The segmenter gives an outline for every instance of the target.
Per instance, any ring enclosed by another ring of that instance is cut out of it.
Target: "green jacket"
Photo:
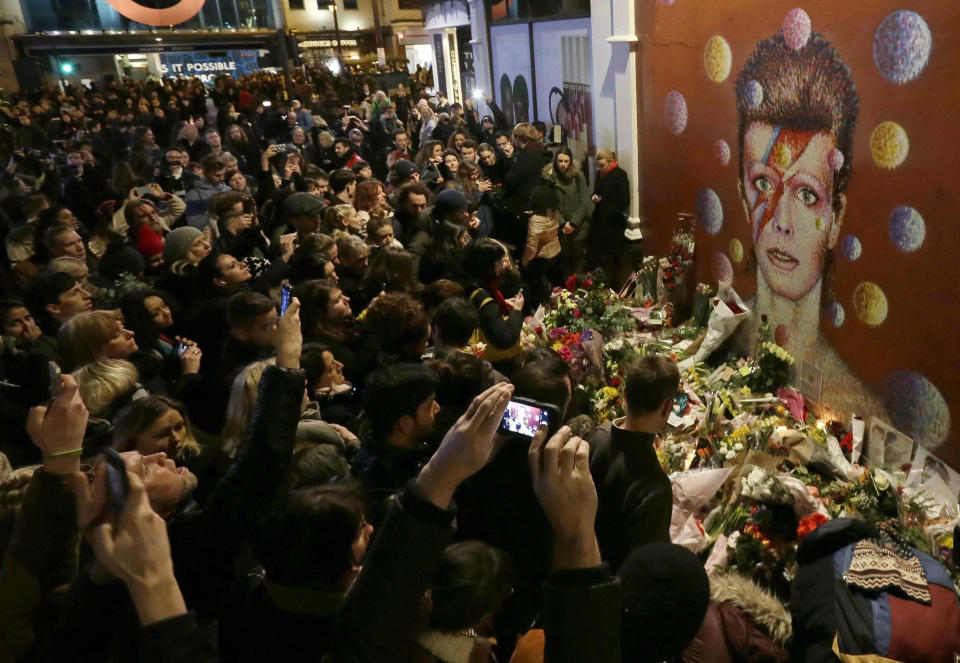
[[[552,184],[557,188],[559,195],[559,211],[564,222],[568,222],[578,230],[574,235],[577,239],[586,234],[593,207],[591,200],[591,192],[584,176],[576,162],[571,163],[571,178],[562,181],[556,174],[552,163],[544,167],[542,173],[542,179]]]

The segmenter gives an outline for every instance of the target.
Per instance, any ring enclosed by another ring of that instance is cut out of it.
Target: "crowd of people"
[[[696,634],[708,607],[708,581],[696,556],[667,542],[672,495],[651,443],[666,423],[680,379],[669,358],[648,355],[625,373],[626,420],[594,429],[581,414],[567,363],[551,350],[523,351],[522,322],[568,274],[615,260],[630,196],[628,181],[609,149],[597,152],[598,172],[590,179],[567,147],[546,145],[542,123],[508,125],[492,98],[489,117],[435,94],[360,89],[354,98],[340,99],[333,76],[313,70],[286,89],[274,74],[217,78],[210,88],[192,79],[111,83],[104,89],[35,90],[0,107],[9,125],[9,158],[0,189],[0,551],[0,649],[3,660],[142,661],[662,661],[678,656]],[[497,431],[508,402],[522,396],[555,413],[555,424],[530,438]]]

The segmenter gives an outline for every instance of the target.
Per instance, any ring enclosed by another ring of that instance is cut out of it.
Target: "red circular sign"
[[[142,24],[154,26],[168,26],[180,24],[194,17],[200,11],[206,0],[107,0],[108,4],[125,17]]]

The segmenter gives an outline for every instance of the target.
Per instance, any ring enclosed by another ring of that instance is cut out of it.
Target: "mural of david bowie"
[[[748,272],[757,275],[757,293],[750,305],[755,314],[740,337],[742,343],[753,349],[761,314],[765,314],[772,330],[778,330],[777,339],[797,360],[795,372],[803,359],[824,371],[820,403],[835,415],[855,413],[888,419],[882,401],[852,371],[820,331],[821,311],[830,304],[834,249],[841,234],[847,203],[845,192],[850,178],[854,131],[860,103],[849,71],[830,44],[815,32],[804,47],[793,51],[779,34],[758,43],[736,80],[740,159],[738,188],[746,219],[750,227],[752,250],[748,255]]]

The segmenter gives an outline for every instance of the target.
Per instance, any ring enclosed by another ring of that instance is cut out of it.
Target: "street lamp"
[[[329,0],[327,7],[333,14],[334,24],[335,38],[337,46],[337,60],[338,68],[342,68],[342,47],[341,43],[337,7],[336,0]]]

